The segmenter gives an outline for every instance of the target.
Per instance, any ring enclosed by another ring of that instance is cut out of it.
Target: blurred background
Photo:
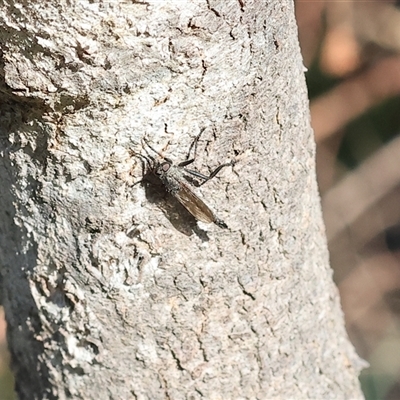
[[[359,355],[370,363],[370,368],[363,371],[360,380],[367,400],[377,399],[394,400],[400,398],[400,141],[400,1],[351,1],[297,0],[295,4],[300,43],[305,65],[308,69],[306,76],[310,98],[311,118],[317,144],[317,173],[334,277],[339,289],[348,333]]]
[[[306,75],[310,99],[311,117],[317,144],[317,172],[334,277],[340,291],[348,333],[360,356],[370,362],[370,367],[362,372],[360,380],[367,400],[400,400],[400,126],[400,1],[369,1],[351,0],[345,1],[295,0],[300,43],[305,65],[308,69]],[[6,345],[4,315],[0,308],[0,400],[13,400],[13,378],[8,368],[9,358]]]

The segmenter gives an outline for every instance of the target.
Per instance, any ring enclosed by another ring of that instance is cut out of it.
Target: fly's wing
[[[173,194],[182,205],[198,220],[207,223],[212,223],[217,221],[217,219],[213,213],[207,205],[192,191],[185,185],[181,184],[179,190],[175,191]]]

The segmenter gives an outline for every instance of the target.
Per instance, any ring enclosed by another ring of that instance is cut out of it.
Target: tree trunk
[[[1,3],[3,53],[2,58],[1,167],[1,263],[3,300],[8,323],[8,335],[19,399],[183,399],[362,398],[357,377],[362,364],[348,341],[336,289],[332,281],[315,177],[314,145],[292,1],[222,0],[99,2],[25,2],[23,7]],[[143,156],[159,158],[146,142],[177,164],[184,159],[193,140],[202,131],[193,168],[207,175],[222,162],[237,161],[204,186],[192,189],[229,228],[198,222],[162,186],[153,181],[133,186],[142,176]]]

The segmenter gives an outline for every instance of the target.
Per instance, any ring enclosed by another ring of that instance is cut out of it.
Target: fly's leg
[[[236,162],[232,161],[231,162],[223,164],[219,166],[208,176],[193,170],[188,170],[190,169],[183,168],[185,172],[195,177],[203,180],[203,182],[197,184],[197,186],[201,186],[213,178],[225,167],[230,166],[234,166]]]
[[[205,130],[205,128],[203,128],[193,141],[190,147],[187,155],[186,160],[178,164],[178,167],[182,167],[185,172],[204,181],[195,185],[197,186],[201,186],[217,175],[221,170],[223,168],[227,166],[232,166],[236,163],[233,161],[220,165],[208,176],[201,173],[197,171],[185,168],[184,167],[193,163],[196,159],[198,143],[201,136]],[[193,158],[190,158],[190,154],[194,146]]]
[[[231,162],[223,164],[222,164],[215,169],[208,177],[206,176],[203,182],[198,185],[201,186],[213,178],[225,167],[230,166],[234,166],[235,162],[233,161],[231,161]]]
[[[196,158],[198,142],[201,136],[205,130],[205,128],[204,127],[196,137],[190,146],[189,149],[188,153],[186,157],[186,160],[177,165],[183,167],[188,165],[194,162]],[[192,152],[193,146],[194,148],[193,158],[190,158],[191,150]]]

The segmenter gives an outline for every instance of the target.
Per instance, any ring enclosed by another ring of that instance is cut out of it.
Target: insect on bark
[[[155,153],[161,158],[157,159],[147,152],[146,156],[135,152],[134,155],[142,159],[143,163],[144,173],[143,179],[133,185],[135,185],[141,182],[150,174],[154,174],[162,183],[168,192],[174,196],[197,220],[207,223],[213,223],[222,228],[227,228],[226,224],[214,214],[212,210],[195,194],[189,184],[193,182],[195,177],[198,181],[196,186],[200,186],[212,179],[225,167],[234,165],[234,161],[220,165],[208,176],[194,170],[185,168],[196,160],[197,146],[200,137],[204,130],[202,130],[190,147],[186,160],[176,165],[168,158],[162,155],[156,150],[144,139],[144,143]],[[193,158],[190,158],[190,152],[194,146],[194,153]]]

